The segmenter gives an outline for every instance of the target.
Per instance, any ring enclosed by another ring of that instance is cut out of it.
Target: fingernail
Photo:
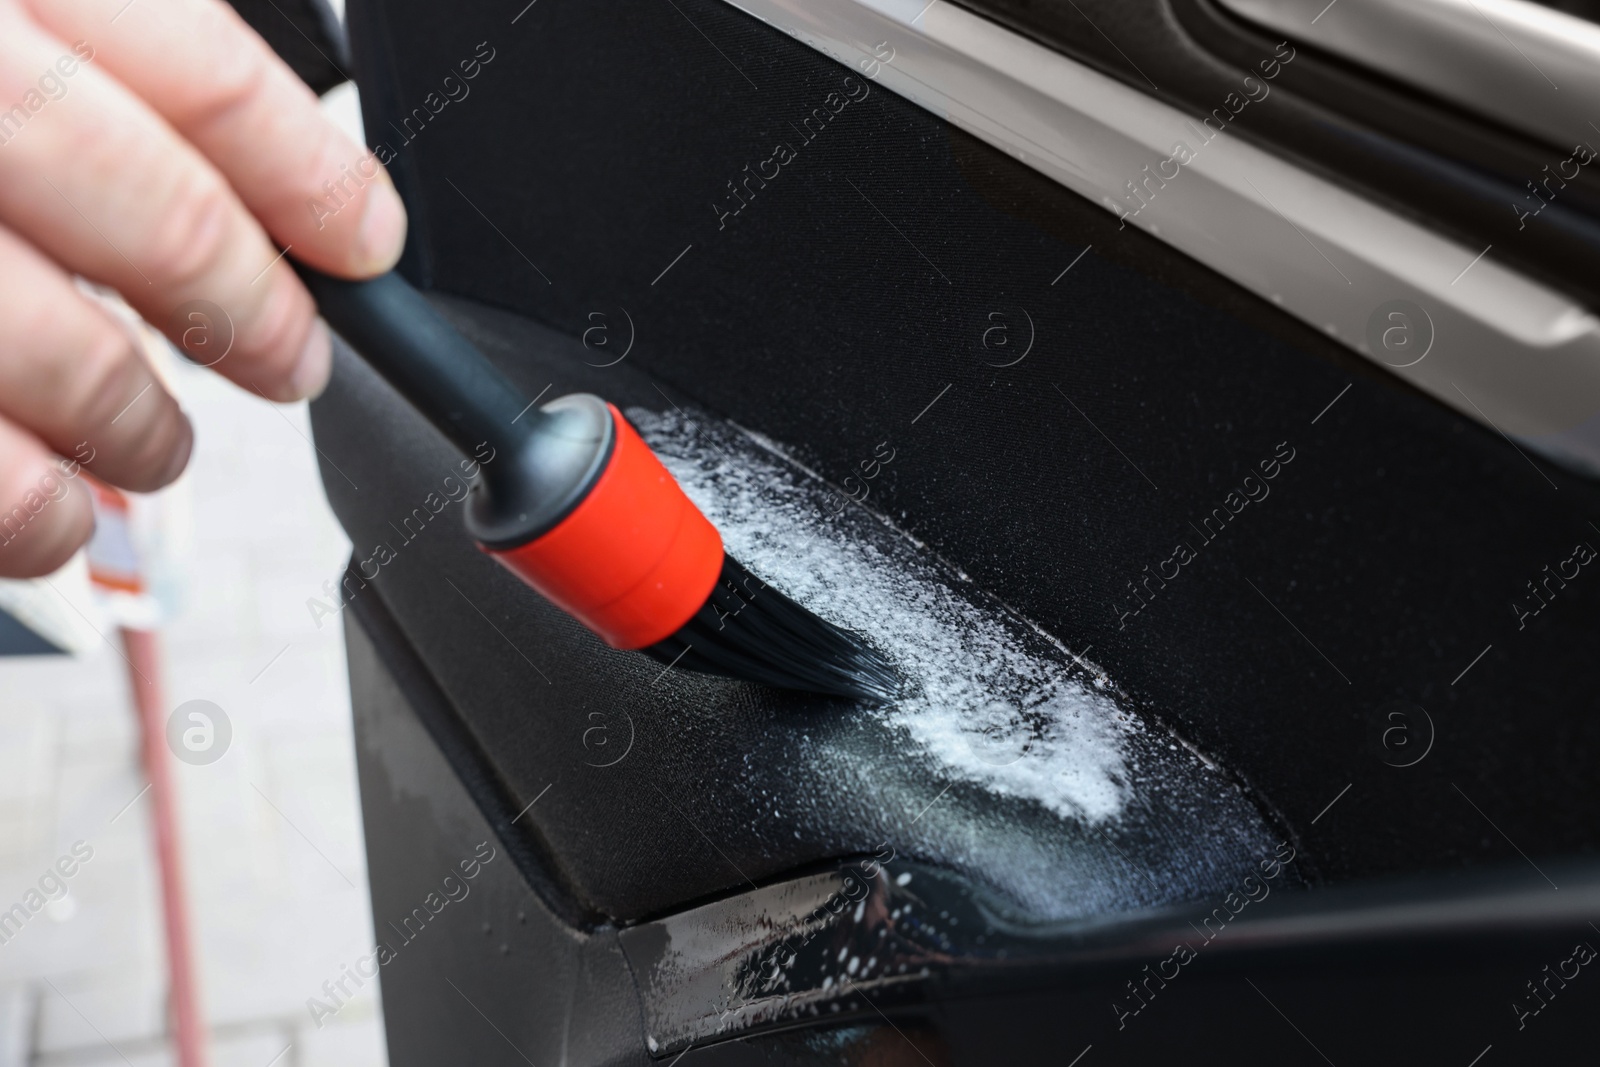
[[[193,451],[194,439],[193,425],[184,413],[178,412],[180,423],[180,439],[173,451],[161,476],[158,480],[158,484],[164,486],[174,481],[185,469]]]
[[[363,273],[372,274],[380,273],[392,267],[402,253],[407,227],[407,221],[404,208],[397,193],[386,181],[372,187],[358,232],[358,253],[361,259],[360,268]]]
[[[324,322],[319,317],[314,322],[308,339],[289,378],[290,389],[295,399],[313,399],[320,395],[326,387],[331,373],[331,342],[328,330]]]

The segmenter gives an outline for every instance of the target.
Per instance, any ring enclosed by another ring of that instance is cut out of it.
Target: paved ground
[[[386,1063],[375,982],[318,1029],[305,1002],[372,945],[341,630],[335,619],[315,627],[305,602],[340,572],[349,549],[317,481],[305,407],[277,408],[198,369],[183,370],[179,393],[197,428],[198,448],[184,488],[192,508],[193,543],[184,551],[187,604],[165,628],[169,704],[200,698],[221,706],[234,732],[226,755],[210,766],[177,765],[200,972],[216,1067],[370,1067]],[[0,947],[0,1065],[153,1067],[174,1062],[167,1049],[164,960],[146,794],[144,798],[122,658],[104,643],[83,657],[0,658],[0,910],[11,908],[77,840],[93,853],[67,881],[67,891]]]

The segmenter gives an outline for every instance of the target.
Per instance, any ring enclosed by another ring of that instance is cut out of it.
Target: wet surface
[[[884,826],[884,836],[928,859],[949,864],[999,888],[1025,913],[1053,920],[1199,896],[1251,855],[1270,852],[1276,837],[1237,783],[1162,725],[1133,710],[1104,671],[983,591],[883,518],[848,500],[772,442],[701,413],[633,408],[627,414],[723,536],[727,550],[757,574],[828,620],[857,631],[892,660],[906,683],[903,697],[883,707],[856,706],[844,713],[845,728],[877,735],[897,751],[892,767],[854,750],[825,753],[835,780],[855,779],[865,804],[879,787],[915,768],[923,798],[906,826]],[[942,805],[958,810],[966,832],[935,838],[922,832],[924,815]],[[1015,839],[1025,826],[1034,840]]]

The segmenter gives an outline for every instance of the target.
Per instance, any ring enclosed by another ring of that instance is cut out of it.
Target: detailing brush
[[[725,552],[719,535],[616,407],[591,394],[569,394],[535,408],[408,283],[394,272],[366,281],[342,281],[297,265],[325,320],[413,406],[461,451],[472,456],[485,442],[495,453],[482,467],[466,510],[466,527],[483,550],[614,648],[643,651],[664,663],[778,687],[879,702],[893,700],[900,679],[886,659],[859,636],[818,617],[753,575]]]

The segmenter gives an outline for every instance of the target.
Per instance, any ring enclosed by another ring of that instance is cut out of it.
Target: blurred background
[[[150,587],[148,596],[110,598],[92,591],[82,556],[49,580],[0,586],[0,851],[0,1067],[175,1064],[152,799],[142,765],[130,666],[117,629],[131,613],[160,635],[164,720],[191,700],[214,704],[198,754],[169,743],[199,1001],[216,1067],[366,1067],[385,1063],[377,979],[356,984],[344,976],[373,946],[340,615],[313,612],[308,601],[337,606],[323,587],[337,581],[350,551],[319,483],[305,404],[275,406],[179,359],[153,334],[148,345],[196,427],[196,449],[188,472],[171,488],[134,503],[129,527]],[[325,97],[325,107],[360,136],[354,88],[347,85]],[[26,920],[4,917],[18,903]]]

